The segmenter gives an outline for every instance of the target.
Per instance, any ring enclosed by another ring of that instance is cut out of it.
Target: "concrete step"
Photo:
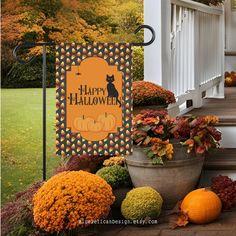
[[[189,115],[201,116],[210,115],[215,115],[219,117],[219,123],[217,127],[222,133],[223,141],[222,139],[221,145],[222,147],[227,148],[236,148],[236,87],[229,87],[225,88],[225,98],[223,99],[209,98],[204,99],[203,102],[203,107],[194,109],[187,113]]]
[[[206,155],[205,161],[200,180],[199,187],[206,187],[211,185],[211,179],[216,176],[220,175],[224,175],[228,176],[233,179],[236,180],[236,148],[227,148],[223,149],[218,149],[215,153]]]
[[[229,126],[236,127],[236,117],[232,116],[227,116],[226,118],[223,114],[222,116],[218,116],[219,118],[219,122],[216,126],[222,127],[223,126],[227,126],[227,127]]]
[[[204,165],[204,169],[209,170],[235,170],[236,173],[236,148],[222,148],[218,150],[211,154],[207,154],[205,160]]]
[[[220,123],[219,124],[217,127],[221,132],[222,134],[222,139],[220,143],[222,148],[229,149],[233,149],[236,148],[236,124],[235,126],[231,125],[227,125]],[[228,151],[231,152],[230,150]]]

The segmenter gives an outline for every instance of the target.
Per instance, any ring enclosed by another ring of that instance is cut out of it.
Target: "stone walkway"
[[[169,227],[168,223],[163,223],[158,225],[140,226],[136,226],[108,225],[98,226],[98,235],[101,236],[236,236],[236,207],[231,211],[222,213],[219,219],[212,223],[204,225],[199,225],[189,224],[185,227],[178,228],[173,230]]]

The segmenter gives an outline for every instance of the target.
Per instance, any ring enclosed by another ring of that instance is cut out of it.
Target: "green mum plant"
[[[96,174],[105,180],[112,188],[112,189],[116,189],[120,187],[127,187],[131,185],[131,181],[128,170],[124,167],[118,165],[114,165],[112,166],[104,167],[99,170],[98,170]]]
[[[163,202],[163,200],[161,196],[157,191],[150,187],[138,187],[140,188],[135,188],[129,192],[127,193],[126,197],[123,201],[121,206],[121,210],[122,214],[126,219],[131,220],[143,220],[148,217],[152,219],[156,218],[160,215]]]

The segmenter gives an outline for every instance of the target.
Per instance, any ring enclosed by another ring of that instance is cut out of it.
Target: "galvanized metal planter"
[[[158,191],[163,198],[164,202],[164,207],[167,209],[174,207],[179,200],[183,199],[186,194],[195,188],[199,179],[201,172],[204,160],[204,155],[187,154],[186,149],[179,144],[174,144],[174,155],[173,160],[169,161],[165,161],[164,165],[153,165],[151,160],[145,154],[142,147],[134,147],[133,155],[125,157],[125,159],[133,185],[136,187],[148,186],[152,187]]]

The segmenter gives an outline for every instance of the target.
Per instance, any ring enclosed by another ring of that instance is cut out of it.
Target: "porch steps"
[[[219,127],[230,126],[236,126],[236,118],[223,118],[219,117],[219,124],[215,125]]]
[[[207,187],[211,185],[211,182],[212,178],[219,175],[228,176],[234,180],[236,180],[236,148],[223,148],[218,150],[213,154],[207,154],[206,158],[205,159],[204,165],[198,187]]]
[[[219,118],[219,122],[216,127],[222,132],[222,137],[221,146],[222,148],[211,154],[207,154],[205,160],[200,182],[200,186],[209,186],[211,182],[212,177],[219,175],[226,175],[236,180],[236,87],[232,87],[228,88],[225,88],[225,99],[206,98],[203,102],[203,107],[191,110],[188,114],[199,116],[208,115],[217,115]]]
[[[236,180],[236,119],[234,119],[220,118],[220,121],[217,127],[222,133],[222,135],[221,148],[215,151],[214,153],[208,154],[206,156],[202,173],[199,186],[203,186],[206,187],[211,185],[211,179],[216,176],[220,175],[224,175],[228,176],[233,179]]]
[[[221,148],[218,150],[216,150],[212,153],[207,155],[205,159],[204,166],[204,170],[206,171],[210,171],[214,170],[220,172],[221,170],[225,170],[235,172],[235,180],[236,178],[236,118],[230,118],[220,117],[219,122],[216,127],[221,131],[222,135]]]
[[[204,164],[204,169],[207,170],[236,170],[236,148],[221,148],[223,149],[216,150],[216,152],[211,154],[207,154]]]

